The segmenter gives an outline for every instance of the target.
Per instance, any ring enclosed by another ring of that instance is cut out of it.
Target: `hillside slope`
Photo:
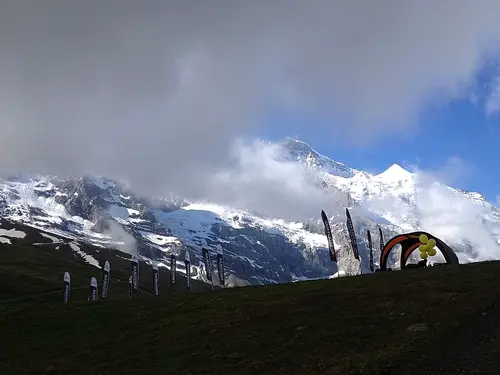
[[[220,290],[214,293],[192,294],[121,301],[108,301],[91,305],[85,302],[65,305],[59,302],[39,305],[16,302],[0,303],[0,372],[8,374],[216,374],[403,374],[414,368],[419,373],[445,374],[468,373],[494,374],[498,366],[498,358],[494,354],[495,347],[484,342],[481,354],[472,349],[481,343],[470,336],[468,342],[459,339],[475,326],[481,326],[481,315],[498,313],[498,293],[494,292],[500,281],[500,262],[454,266],[446,266],[337,279]],[[477,340],[499,337],[497,327],[478,335]],[[410,332],[409,327],[422,323],[426,330]],[[445,359],[452,356],[456,359],[448,364]]]
[[[19,301],[62,301],[63,281],[64,272],[69,272],[71,276],[71,301],[86,301],[91,277],[95,277],[98,281],[100,291],[102,279],[102,267],[107,260],[111,265],[110,283],[108,298],[112,300],[128,298],[128,280],[132,273],[131,255],[120,251],[95,247],[66,238],[47,234],[31,227],[9,222],[2,220],[0,232],[11,234],[15,233],[18,237],[9,238],[10,243],[0,243],[0,302]],[[140,263],[139,296],[153,297],[153,275],[151,265],[141,260]],[[160,294],[172,295],[173,290],[170,285],[170,270],[164,267],[159,267],[159,288]],[[178,294],[186,292],[186,280],[183,272],[177,272],[175,290]],[[206,283],[199,281],[194,278],[191,282],[192,292],[209,290],[210,288]]]

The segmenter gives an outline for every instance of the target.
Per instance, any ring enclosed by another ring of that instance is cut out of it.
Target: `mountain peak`
[[[291,160],[295,160],[307,164],[312,169],[317,171],[321,170],[330,174],[346,178],[353,177],[357,171],[345,165],[319,153],[312,148],[308,143],[293,138],[287,137],[280,143],[291,156]]]
[[[379,174],[379,176],[381,176],[393,179],[403,179],[408,177],[412,175],[412,173],[408,171],[399,165],[397,164],[393,164],[385,171]]]
[[[300,140],[289,137],[286,137],[281,143],[283,147],[290,151],[294,151],[304,153],[314,152],[314,151],[311,146],[307,143]]]

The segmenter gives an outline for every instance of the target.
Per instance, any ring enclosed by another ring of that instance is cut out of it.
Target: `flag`
[[[176,276],[176,258],[175,254],[172,253],[170,257],[170,263],[171,281],[171,287],[174,288],[175,288]]]
[[[92,277],[91,279],[89,291],[89,296],[88,300],[91,301],[97,301],[98,290],[97,281],[95,277]]]
[[[355,233],[350,214],[347,208],[346,207],[347,225],[347,226],[352,247],[354,256],[356,260],[359,260],[359,253]]]
[[[383,251],[385,244],[382,230],[379,226],[379,232],[380,248],[380,253],[382,256],[383,252]],[[380,265],[379,263],[379,267],[380,269]]]
[[[224,286],[225,284],[225,274],[223,258],[223,249],[221,245],[217,243],[217,265],[218,273],[221,285]]]
[[[106,261],[104,265],[103,272],[102,291],[102,296],[101,294],[102,299],[106,299],[108,294],[109,285],[110,279],[110,265],[109,261]]]
[[[153,287],[154,295],[157,296],[159,295],[159,276],[158,265],[156,264],[154,264],[152,268],[153,270]]]
[[[70,295],[70,284],[71,282],[70,275],[67,271],[66,273],[65,271],[63,279],[64,281],[64,290],[63,297],[64,303],[68,303],[68,302]]]
[[[131,259],[132,265],[132,292],[138,295],[139,275],[139,262],[138,257],[134,254]]]
[[[382,231],[380,227],[379,228],[379,232],[380,246],[380,250],[381,254],[382,254],[384,246],[384,240]]]
[[[332,262],[337,262],[337,259],[334,244],[330,225],[327,216],[323,210],[322,209],[321,214],[322,220],[324,225],[325,233],[328,242],[329,250],[330,257]]]
[[[128,286],[128,290],[129,298],[131,298],[132,294],[133,286],[132,288],[133,283],[132,280],[132,276],[129,277]]]
[[[208,281],[212,281],[212,272],[210,258],[210,253],[208,247],[208,245],[205,239],[202,239],[202,249],[204,265],[205,270],[206,278]]]
[[[190,255],[188,250],[186,250],[185,257],[185,261],[184,259],[185,264],[186,274],[186,286],[188,291],[192,290],[191,289],[191,268]]]
[[[368,244],[369,248],[370,262],[370,271],[373,272],[374,272],[374,268],[373,251],[371,234],[369,230],[367,230]]]

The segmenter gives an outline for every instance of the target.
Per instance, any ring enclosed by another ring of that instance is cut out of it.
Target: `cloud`
[[[415,196],[416,212],[419,218],[419,227],[439,237],[457,249],[460,261],[477,261],[495,259],[500,258],[500,247],[498,241],[500,237],[500,230],[498,226],[498,218],[495,218],[495,207],[491,206],[484,198],[474,193],[465,193],[452,188],[448,186],[472,177],[475,167],[458,157],[452,157],[447,160],[439,170],[433,171],[417,170],[416,175],[417,187]]]
[[[440,238],[449,244],[457,252],[461,262],[477,261],[500,258],[500,229],[498,225],[499,215],[495,213],[496,208],[492,206],[478,194],[459,191],[450,187],[472,177],[475,170],[474,166],[460,158],[456,156],[450,158],[443,163],[442,167],[435,170],[424,170],[413,165],[413,172],[406,186],[410,187],[413,183],[414,190],[405,190],[406,197],[392,195],[386,193],[367,202],[362,206],[368,210],[379,214],[404,230],[409,232],[420,229],[428,232]]]
[[[477,167],[463,159],[459,156],[455,155],[446,159],[438,169],[427,169],[423,170],[418,167],[418,165],[411,165],[410,169],[417,173],[420,179],[421,180],[425,180],[426,184],[438,181],[443,184],[451,186],[455,186],[463,183],[469,180],[473,177]]]
[[[441,167],[435,170],[424,170],[414,167],[413,173],[408,175],[409,181],[405,186],[409,187],[414,186],[414,191],[403,189],[407,196],[403,199],[390,193],[399,191],[389,183],[379,186],[377,181],[368,182],[375,192],[380,189],[382,196],[373,197],[350,212],[357,220],[362,219],[365,223],[370,218],[381,223],[379,215],[405,230],[412,231],[419,229],[427,231],[441,238],[456,250],[461,262],[476,261],[500,258],[500,247],[497,242],[500,238],[499,217],[495,219],[495,208],[476,194],[463,192],[449,187],[474,176],[475,166],[457,156],[453,156],[443,162]],[[321,174],[312,171],[303,164],[291,159],[287,149],[278,144],[273,144],[257,141],[239,141],[232,146],[232,163],[204,183],[206,194],[216,201],[232,207],[247,209],[272,217],[279,217],[289,221],[304,220],[316,217],[323,208],[331,215],[338,215],[344,219],[344,210],[347,205],[347,194],[335,189],[327,193],[321,186]],[[362,188],[363,177],[353,185]]]
[[[434,234],[450,244],[459,244],[463,252],[459,254],[462,261],[476,261],[496,259],[500,258],[500,247],[497,242],[500,237],[500,231],[498,227],[498,219],[494,220],[492,208],[488,203],[473,200],[455,191],[436,181],[432,182],[428,181],[419,186],[416,200],[421,228]]]
[[[112,240],[116,243],[117,248],[122,251],[131,254],[137,254],[137,242],[136,238],[124,229],[122,225],[113,219],[110,219],[105,222],[108,226],[108,229],[111,235]]]
[[[322,186],[323,181],[319,174],[314,172],[304,164],[290,159],[290,153],[280,144],[272,144],[259,141],[249,141],[239,140],[233,144],[232,153],[232,163],[226,168],[219,171],[211,178],[205,182],[206,193],[213,201],[259,213],[271,217],[294,221],[304,220],[318,216],[323,208],[331,214],[335,212],[342,212],[347,200],[347,195],[333,188],[328,194]]]
[[[496,78],[492,80],[489,94],[485,102],[485,112],[487,116],[491,116],[495,115],[500,112],[500,77],[496,77]]]
[[[469,88],[484,59],[496,57],[494,47],[500,35],[500,5],[495,1],[483,1],[480,7],[468,0],[402,2],[395,0],[338,2],[325,0],[302,1],[206,1],[199,3],[172,1],[140,3],[132,0],[108,1],[13,0],[3,2],[0,8],[0,168],[5,171],[17,170],[64,175],[98,174],[129,181],[132,186],[149,193],[157,194],[172,190],[183,195],[203,195],[205,187],[202,181],[228,165],[227,156],[234,138],[252,131],[270,111],[297,112],[326,123],[345,124],[327,129],[332,133],[362,142],[382,134],[410,130],[420,110],[437,97],[445,100],[469,95]]]

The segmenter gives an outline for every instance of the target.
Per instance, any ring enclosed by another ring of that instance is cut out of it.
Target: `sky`
[[[128,181],[134,188],[149,194],[163,194],[168,191],[197,198],[219,198],[238,190],[242,196],[253,196],[258,182],[260,197],[276,197],[276,183],[289,183],[290,199],[304,194],[304,186],[285,181],[290,171],[281,166],[258,168],[251,159],[257,156],[250,146],[253,137],[278,138],[298,136],[323,153],[356,168],[379,172],[394,163],[434,170],[446,165],[455,171],[452,183],[482,192],[493,202],[500,193],[498,171],[494,161],[498,148],[498,112],[500,108],[500,1],[485,0],[479,5],[469,0],[372,1],[290,0],[179,1],[91,0],[4,0],[0,7],[0,172],[18,171],[77,176],[91,173]],[[228,176],[234,176],[238,189],[227,190]]]
[[[354,168],[377,174],[382,172],[395,163],[400,165],[410,171],[421,170],[439,170],[444,165],[454,164],[458,169],[449,183],[453,186],[465,190],[479,192],[491,203],[496,204],[497,197],[500,192],[500,115],[487,113],[486,102],[490,94],[487,90],[482,90],[481,94],[486,97],[481,102],[477,99],[463,98],[438,108],[427,108],[426,113],[422,114],[417,121],[418,130],[407,137],[395,136],[389,133],[369,145],[360,146],[346,141],[345,137],[339,136],[324,137],[322,132],[313,132],[309,130],[314,120],[306,119],[292,119],[278,116],[272,117],[260,129],[267,139],[277,141],[287,136],[292,136],[309,144],[320,153]]]

